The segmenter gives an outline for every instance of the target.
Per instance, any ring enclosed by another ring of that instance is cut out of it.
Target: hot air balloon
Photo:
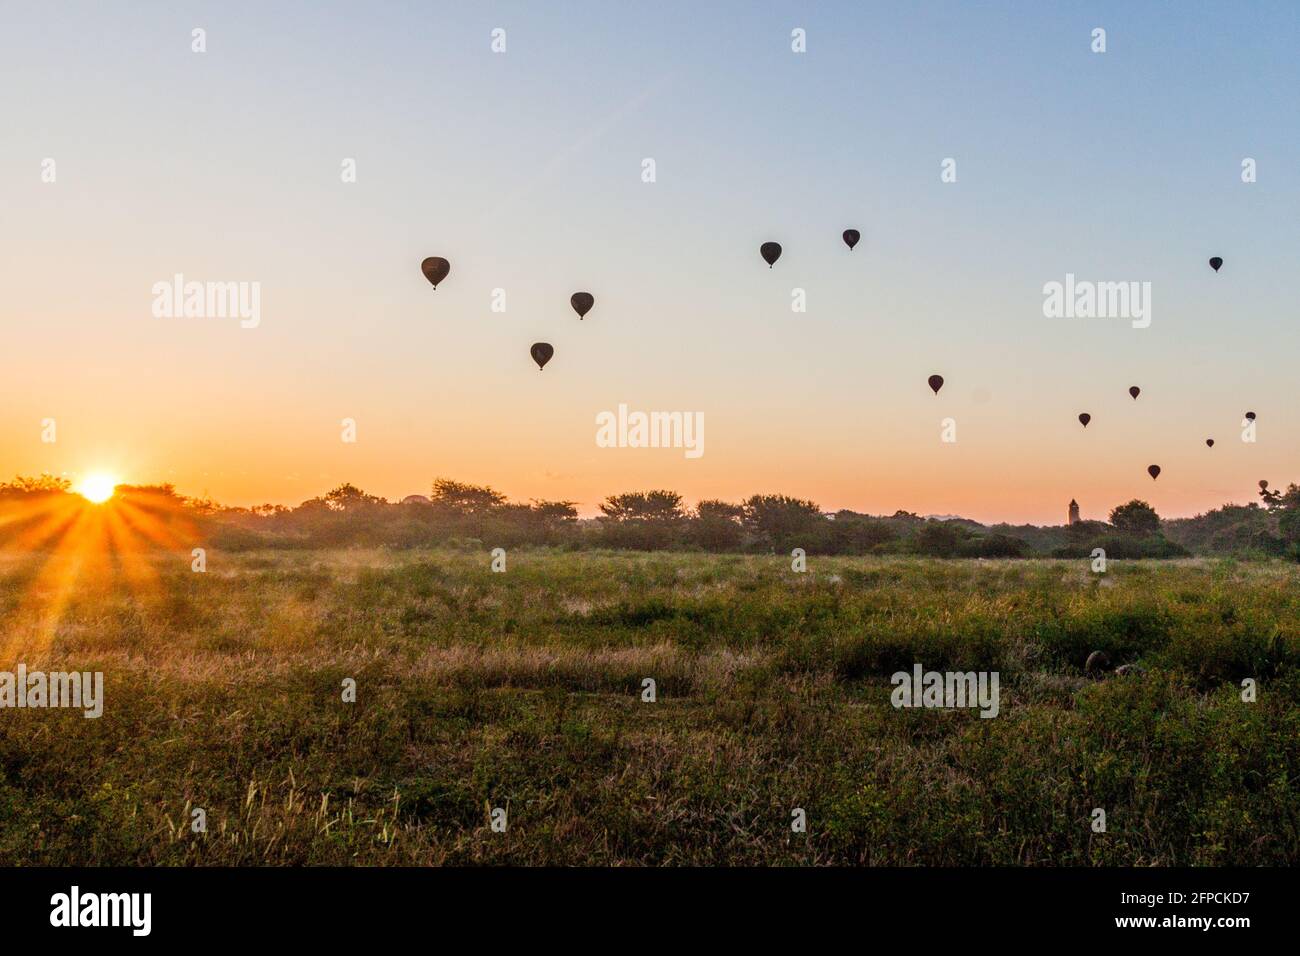
[[[1214,439],[1210,438],[1211,439],[1206,439],[1206,443],[1207,447],[1213,447],[1215,442],[1214,443]]]
[[[1223,264],[1223,258],[1216,256],[1209,259],[1209,264],[1213,270],[1217,273]]]
[[[590,293],[584,292],[577,292],[572,295],[570,300],[572,308],[579,316],[581,321],[594,305],[594,298]]]
[[[854,248],[860,239],[860,232],[855,229],[847,229],[842,234],[843,240],[850,250]]]
[[[782,254],[782,248],[780,244],[775,242],[764,242],[760,248],[760,253],[763,259],[772,267]]]
[[[936,396],[944,384],[944,380],[942,376],[936,374],[931,376],[927,379],[929,384]]]
[[[1254,421],[1256,419],[1256,415],[1253,411],[1249,411],[1245,413],[1245,418],[1250,421]]]
[[[1161,472],[1160,466],[1156,465],[1150,465],[1147,470],[1153,481],[1156,480]]]
[[[1083,413],[1079,414],[1078,419],[1085,429],[1089,423],[1091,419],[1090,413]]]
[[[1140,393],[1141,389],[1137,386],[1131,386],[1128,391],[1132,398],[1135,400],[1137,399]]]
[[[532,345],[530,349],[530,353],[533,359],[538,365],[540,371],[549,362],[554,353],[553,347],[550,343],[539,342]]]
[[[449,275],[450,265],[447,259],[439,257],[428,257],[421,263],[421,269],[425,277],[433,286],[436,291],[437,285]]]
[[[1258,484],[1261,490],[1267,490],[1269,484],[1267,480],[1259,480]]]

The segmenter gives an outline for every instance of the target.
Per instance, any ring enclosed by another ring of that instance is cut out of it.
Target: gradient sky
[[[0,28],[7,92],[0,169],[0,323],[5,333],[0,475],[112,471],[128,482],[162,481],[233,504],[296,503],[348,480],[387,498],[426,492],[435,475],[493,485],[513,498],[572,498],[588,515],[608,493],[669,486],[692,500],[773,491],[813,498],[826,509],[959,514],[978,519],[1062,523],[1072,496],[1092,518],[1137,495],[1174,517],[1253,497],[1258,479],[1300,480],[1296,288],[1300,247],[1300,5],[1293,3],[447,3],[5,3]],[[1153,323],[1142,331],[1119,319],[1045,319],[1042,285],[1065,277],[1152,282]],[[241,330],[236,319],[155,319],[150,287],[178,272],[190,279],[261,282],[261,327]],[[705,453],[595,447],[595,415],[618,406],[705,413]],[[425,255],[449,257],[453,273],[435,293],[418,271]],[[578,288],[596,295],[596,309],[580,324],[567,302]],[[557,355],[541,374],[527,355],[533,341],[553,342]],[[1259,413],[1258,443],[1238,439],[1244,410]],[[756,250],[772,238],[786,253],[770,272]],[[957,444],[939,442],[942,417],[957,419]],[[958,183],[940,183],[942,158],[957,158]],[[1241,158],[1257,159],[1258,183],[1240,182]],[[343,417],[358,420],[357,444],[339,440]],[[1090,52],[1090,31],[1107,29],[1108,53]],[[807,289],[808,313],[790,312],[793,287]],[[492,28],[506,28],[508,53],[490,52]],[[489,311],[492,288],[507,289],[507,313]],[[357,159],[358,183],[339,181],[344,157]],[[58,442],[41,443],[41,419],[57,419]],[[792,28],[807,30],[807,54],[790,52]],[[190,52],[192,28],[207,29],[207,53]],[[656,159],[658,182],[641,182],[641,158]],[[43,158],[57,160],[57,183],[40,182]],[[852,225],[864,236],[852,253],[838,239]],[[934,371],[948,380],[937,398],[925,383]]]

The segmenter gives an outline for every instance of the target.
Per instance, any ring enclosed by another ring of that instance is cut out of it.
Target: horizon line
[[[992,521],[984,521],[959,514],[912,511],[905,508],[896,508],[891,511],[865,511],[850,507],[827,509],[813,499],[782,491],[754,492],[736,501],[710,497],[690,498],[670,488],[643,487],[607,495],[601,502],[617,495],[667,491],[680,497],[685,508],[696,509],[700,502],[722,500],[729,504],[741,505],[755,495],[778,495],[813,502],[825,517],[833,518],[836,513],[847,512],[873,518],[891,518],[901,513],[928,520],[973,522],[984,527],[996,526],[1049,528],[1070,527],[1069,521],[1052,524],[1039,524],[1032,521],[1015,521],[1003,518]],[[198,495],[184,493],[172,482],[119,481],[113,488],[170,488],[179,497],[188,501],[209,503],[222,508],[250,511],[255,508],[268,506],[295,509],[310,501],[322,499],[331,491],[349,485],[366,494],[371,494],[359,485],[347,480],[335,484],[328,490],[295,502],[267,500],[245,505],[228,503],[212,496],[206,491]],[[1193,520],[1214,511],[1229,507],[1260,507],[1258,502],[1251,500],[1244,502],[1229,500],[1211,508],[1191,514],[1160,515],[1161,521]],[[512,499],[497,491],[507,504],[564,501],[580,510],[586,503],[562,498],[546,498],[531,496],[520,499]],[[411,492],[395,499],[374,493],[384,504],[400,505],[409,497],[430,497],[426,492]],[[46,472],[36,476],[70,482],[66,493],[77,494],[70,477]],[[1129,502],[1123,500],[1105,511],[1107,516],[1099,518],[1080,517],[1080,522],[1097,521],[1105,523],[1109,520],[1109,510]],[[590,506],[594,513],[578,515],[578,521],[601,517],[598,502]],[[493,486],[447,479],[469,487],[496,490]],[[1147,499],[1135,496],[1127,501],[1143,501]],[[14,482],[30,476],[15,475]],[[12,482],[0,482],[1,489]]]

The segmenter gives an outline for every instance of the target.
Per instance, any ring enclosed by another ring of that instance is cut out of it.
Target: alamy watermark
[[[626,404],[620,403],[617,412],[601,411],[596,416],[596,446],[603,448],[685,448],[685,458],[698,460],[704,453],[704,416],[702,412],[629,412]]]
[[[19,664],[16,672],[0,671],[0,708],[76,708],[84,710],[84,717],[91,719],[101,717],[103,710],[103,672],[56,672],[28,671],[25,664]]]
[[[1102,282],[1076,279],[1074,273],[1067,273],[1064,282],[1050,281],[1043,286],[1043,315],[1048,318],[1109,318],[1130,319],[1133,328],[1148,328],[1151,323],[1151,283],[1134,281]]]
[[[999,713],[999,672],[923,672],[922,665],[917,663],[911,673],[900,671],[891,675],[891,682],[895,687],[891,694],[891,703],[896,708],[980,708],[980,718],[994,718]]]
[[[257,328],[260,323],[260,281],[186,281],[183,274],[177,273],[168,281],[160,281],[153,284],[151,291],[153,296],[152,313],[156,318],[238,318],[242,328]]]
[[[149,936],[151,929],[151,892],[107,893],[81,892],[79,886],[73,884],[68,893],[56,893],[50,898],[51,911],[49,921],[52,927],[129,927],[135,937]]]

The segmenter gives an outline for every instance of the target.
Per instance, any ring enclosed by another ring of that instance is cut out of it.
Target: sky
[[[513,499],[572,499],[588,515],[607,494],[666,486],[694,501],[776,491],[868,513],[958,514],[979,520],[1062,524],[1070,498],[1092,519],[1137,496],[1168,517],[1191,515],[1300,478],[1296,290],[1300,244],[1300,5],[1293,3],[609,3],[2,2],[0,38],[7,90],[0,162],[1,475],[107,473],[233,504],[298,503],[347,480],[385,498],[427,493],[434,476],[492,485]],[[1046,318],[1042,288],[1072,273],[1081,280],[1150,282],[1150,327],[1113,317]],[[619,408],[703,414],[705,451],[597,446],[596,415]],[[261,318],[156,316],[154,286],[179,274],[194,281],[259,283]],[[425,256],[446,256],[452,272],[435,292],[419,272]],[[568,303],[578,289],[594,294],[596,307],[580,322]],[[537,340],[556,349],[544,372],[528,356]],[[757,251],[769,239],[785,248],[772,270]],[[1255,442],[1241,441],[1244,411],[1258,413]],[[863,238],[851,252],[839,237],[852,226]],[[1244,158],[1256,160],[1257,181],[1242,182]],[[956,182],[940,180],[946,158],[956,160]],[[1091,50],[1096,27],[1106,30],[1106,52]],[[792,51],[793,30],[805,30],[806,52]]]

